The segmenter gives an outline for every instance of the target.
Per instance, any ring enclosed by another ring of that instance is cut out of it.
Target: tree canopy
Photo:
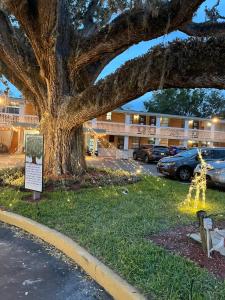
[[[202,89],[169,89],[165,90],[161,90],[154,92],[152,98],[144,102],[145,107],[148,112],[151,112],[180,115],[191,116],[206,118],[217,116],[220,117],[225,118],[225,96],[220,92],[213,90],[214,91],[209,91]]]
[[[0,0],[0,72],[23,93],[25,97],[35,105],[40,119],[41,132],[45,134],[46,148],[46,169],[55,174],[65,174],[84,169],[85,165],[83,157],[82,124],[89,120],[114,109],[140,96],[149,91],[165,88],[225,88],[225,24],[217,9],[220,1],[217,1],[212,9],[208,9],[206,23],[195,23],[192,18],[200,6],[205,4],[205,0],[48,0]],[[184,40],[175,40],[169,44],[159,45],[152,49],[145,55],[129,61],[110,76],[96,83],[96,79],[107,64],[113,59],[131,46],[140,42],[154,39],[177,30],[185,33],[191,38]]]

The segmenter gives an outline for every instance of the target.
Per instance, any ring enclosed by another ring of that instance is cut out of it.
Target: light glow
[[[207,188],[206,175],[208,166],[202,156],[201,151],[198,151],[198,155],[200,163],[199,171],[201,172],[197,173],[196,173],[191,183],[188,194],[186,198],[182,204],[181,203],[180,210],[183,211],[190,212],[194,213],[202,209],[206,209],[206,186]]]

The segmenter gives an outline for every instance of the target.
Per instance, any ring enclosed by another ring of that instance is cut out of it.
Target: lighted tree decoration
[[[195,210],[199,209],[203,209],[205,208],[206,200],[207,177],[206,178],[208,165],[204,159],[201,151],[198,151],[198,156],[200,167],[200,173],[196,173],[190,185],[189,190],[187,197],[182,205],[183,205],[188,208],[192,208]]]
[[[204,0],[46,0],[0,0],[0,72],[22,92],[25,97],[35,105],[40,119],[41,131],[45,136],[45,170],[52,175],[73,174],[83,172],[86,167],[84,156],[84,147],[82,126],[84,122],[110,111],[150,91],[165,88],[205,88],[209,87],[225,89],[225,26],[221,16],[208,20],[204,23],[196,23],[192,21],[194,15]],[[108,63],[131,46],[144,41],[152,40],[178,30],[183,32],[192,37],[198,37],[185,40],[176,40],[172,43],[167,45],[159,45],[145,55],[128,62],[114,73],[96,84],[96,79]]]
[[[43,154],[43,139],[41,136],[37,136],[33,135],[35,136],[27,136],[26,139],[26,156],[31,157],[32,159],[32,163],[36,164],[37,162],[37,157],[38,159],[42,158]]]

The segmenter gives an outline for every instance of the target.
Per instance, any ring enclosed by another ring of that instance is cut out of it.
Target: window
[[[204,160],[205,159],[209,159],[213,158],[213,152],[210,150],[201,150],[201,154]]]
[[[154,116],[150,116],[149,123],[150,126],[156,126],[156,117]]]
[[[106,115],[106,120],[111,120],[112,118],[112,112],[108,112]]]
[[[131,145],[132,149],[139,148],[140,144],[140,137],[132,137],[132,147]]]
[[[5,107],[3,110],[4,113],[15,114],[19,114],[19,107],[16,107],[12,106],[12,107],[8,106],[9,107]]]
[[[124,137],[122,136],[118,136],[117,147],[119,149],[124,149]]]
[[[216,159],[225,159],[225,150],[219,149],[217,150],[213,150],[213,158]]]
[[[114,136],[113,135],[109,135],[109,141],[110,143],[114,143]]]
[[[161,120],[161,125],[160,123],[161,127],[168,127],[169,119],[165,117],[162,117]]]
[[[155,143],[155,138],[148,138],[148,144],[154,145]]]
[[[142,115],[140,115],[139,118],[139,124],[145,125],[146,123],[146,116]]]

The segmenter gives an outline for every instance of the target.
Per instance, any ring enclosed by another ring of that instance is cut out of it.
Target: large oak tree
[[[218,21],[221,16],[209,12],[213,17],[205,23],[193,23],[193,16],[204,0],[43,0],[0,0],[0,72],[22,92],[36,107],[40,120],[40,127],[45,137],[45,168],[50,174],[58,175],[81,172],[85,167],[85,161],[83,151],[83,133],[82,126],[84,122],[114,109],[147,92],[161,88],[168,88],[177,87],[181,88],[210,87],[221,89],[225,88],[225,24]],[[128,62],[113,74],[95,84],[96,79],[105,66],[115,57],[133,45],[143,41],[154,39],[177,30],[184,32],[192,38],[182,41],[176,40],[168,45],[159,45],[143,56]]]

